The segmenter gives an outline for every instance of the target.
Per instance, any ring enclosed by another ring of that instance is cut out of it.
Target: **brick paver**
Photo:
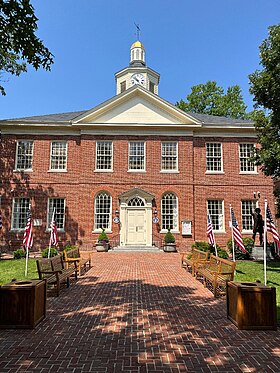
[[[70,289],[63,289],[59,298],[48,298],[47,317],[33,330],[0,330],[0,373],[31,372],[43,373],[48,372],[75,373],[98,372],[102,373],[119,372],[251,372],[280,372],[280,338],[279,331],[239,331],[226,317],[225,298],[215,299],[211,293],[181,268],[179,254],[103,253],[94,253],[93,258],[93,268],[75,283],[71,284]]]

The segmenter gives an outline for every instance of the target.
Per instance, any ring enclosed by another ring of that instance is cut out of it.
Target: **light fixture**
[[[119,210],[117,208],[115,211],[115,216],[119,216]]]

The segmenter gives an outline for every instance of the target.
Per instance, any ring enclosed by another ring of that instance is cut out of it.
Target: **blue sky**
[[[18,77],[5,76],[6,97],[0,96],[0,119],[90,109],[115,95],[115,73],[128,65],[130,45],[136,40],[134,21],[139,25],[142,30],[140,40],[145,44],[147,65],[161,74],[159,89],[159,95],[172,103],[186,97],[192,86],[212,79],[225,88],[236,84],[241,86],[245,102],[251,111],[253,102],[249,93],[248,75],[259,68],[259,45],[267,36],[268,27],[279,23],[280,9],[280,0],[143,0],[139,1],[125,0],[31,0],[39,20],[37,34],[56,57],[51,72],[36,71],[30,67],[28,72]]]

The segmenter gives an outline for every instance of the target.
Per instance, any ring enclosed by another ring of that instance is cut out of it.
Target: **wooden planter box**
[[[236,282],[232,281],[227,283],[227,317],[240,329],[272,330],[277,330],[276,289],[273,287],[264,286],[264,285],[252,282]]]
[[[34,328],[39,322],[45,318],[46,314],[46,280],[33,280],[31,281],[17,281],[4,285],[0,287],[0,328]]]

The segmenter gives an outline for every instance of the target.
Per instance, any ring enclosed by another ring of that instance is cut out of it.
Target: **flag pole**
[[[50,258],[50,254],[52,239],[52,222],[54,221],[55,213],[55,209],[54,207],[53,212],[51,223],[51,229],[50,234],[51,232],[50,237],[49,244],[48,255],[48,259]]]
[[[264,258],[264,284],[266,287],[267,283],[267,270],[266,265],[267,260],[266,256],[267,248],[267,199],[265,199],[265,212],[264,229],[264,250],[263,254]]]
[[[235,261],[235,250],[233,232],[232,217],[232,208],[230,203],[230,221],[231,225],[232,241],[232,256],[234,263]]]
[[[29,250],[28,245],[29,247],[29,243],[25,246],[26,248],[26,256],[25,271],[25,277],[27,277],[28,269],[28,264]],[[31,204],[29,204],[29,210],[31,214]],[[32,224],[31,221],[30,224]]]

